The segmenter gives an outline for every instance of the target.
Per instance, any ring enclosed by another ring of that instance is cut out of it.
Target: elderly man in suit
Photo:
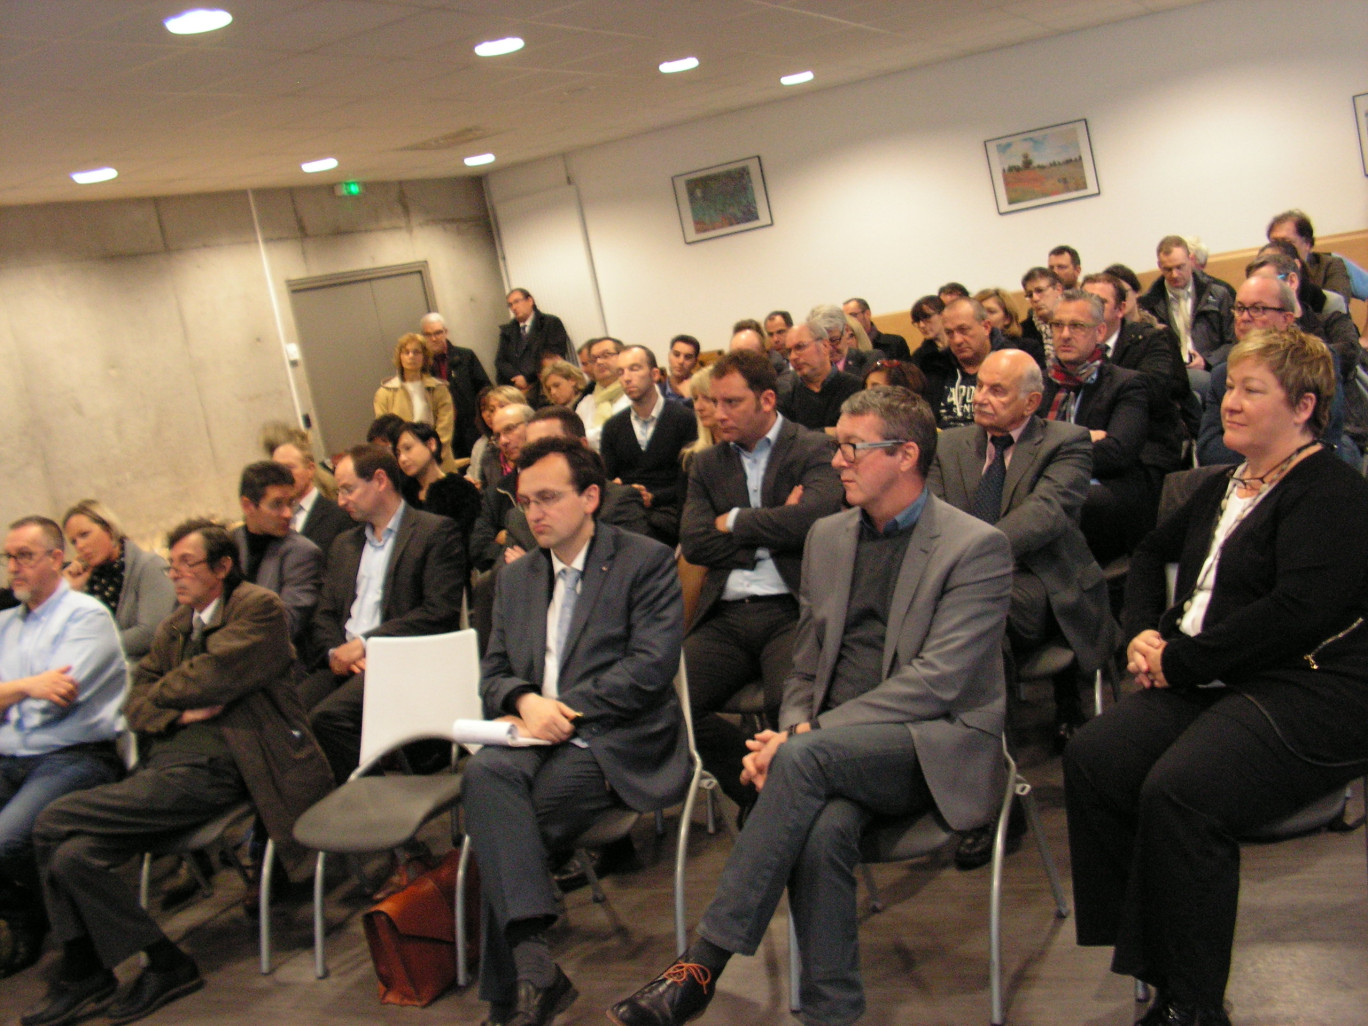
[[[543,356],[552,356],[576,364],[576,354],[560,319],[554,315],[544,313],[537,308],[533,297],[525,288],[515,288],[507,294],[507,305],[511,315],[510,321],[501,326],[495,360],[496,377],[499,384],[512,384],[529,395],[537,384]]]
[[[1058,630],[1076,656],[1079,671],[1091,675],[1112,655],[1120,636],[1109,610],[1106,582],[1082,535],[1078,524],[1092,472],[1092,444],[1087,429],[1067,422],[1042,420],[1034,415],[1041,402],[1042,380],[1039,368],[1026,352],[1003,350],[989,355],[980,370],[974,402],[975,423],[943,433],[926,483],[933,494],[995,526],[1009,538],[1015,565],[1007,636],[1019,650],[1037,646]],[[1056,681],[1056,727],[1064,741],[1083,719],[1073,672]],[[989,852],[982,847],[980,865]]]
[[[421,319],[419,327],[432,359],[432,374],[447,385],[452,398],[455,415],[454,427],[449,454],[454,458],[468,457],[475,442],[479,437],[477,398],[481,390],[492,384],[477,354],[471,349],[450,342],[447,325],[441,314],[432,311]]]
[[[232,532],[244,578],[279,595],[289,616],[292,643],[300,650],[310,628],[320,589],[324,558],[317,545],[292,529],[292,498],[295,480],[290,469],[274,461],[259,461],[248,465],[240,477],[239,494],[244,523]]]
[[[707,568],[685,644],[697,745],[705,765],[744,813],[754,802],[755,788],[740,781],[746,740],[741,730],[717,714],[733,695],[752,682],[763,681],[769,719],[774,720],[792,664],[792,644],[798,621],[798,592],[804,543],[814,521],[840,509],[840,482],[831,465],[832,442],[826,436],[790,422],[776,411],[776,376],[766,357],[746,351],[728,352],[712,366],[711,377],[719,444],[696,455],[692,465],[679,537],[685,560]]]
[[[457,523],[449,518],[409,508],[397,489],[403,473],[387,448],[361,444],[339,458],[336,465],[340,506],[362,525],[342,534],[333,545],[313,626],[313,648],[322,664],[302,685],[305,702],[312,710],[311,724],[340,784],[359,764],[366,639],[375,636],[408,636],[438,634],[457,629],[467,574],[466,554]]]
[[[856,871],[862,833],[877,817],[909,817],[936,810],[953,829],[970,829],[990,819],[1002,795],[1005,688],[1000,649],[1008,606],[1013,564],[1004,534],[936,499],[924,485],[937,446],[935,421],[927,402],[899,388],[875,387],[847,399],[836,431],[839,444],[834,461],[851,508],[815,524],[803,557],[800,625],[778,731],[763,731],[747,744],[746,775],[760,790],[759,799],[722,872],[716,895],[699,924],[698,937],[679,962],[607,1013],[620,1026],[679,1025],[700,1014],[713,996],[717,977],[732,954],[754,954],[787,884],[802,961],[801,998],[806,1022],[851,1023],[865,1011],[856,950]]]
[[[325,562],[335,537],[354,526],[352,520],[330,499],[320,493],[315,486],[316,462],[304,436],[293,441],[284,442],[274,448],[270,454],[272,460],[285,466],[291,471],[294,482],[291,525],[295,531],[315,544],[323,554]]]
[[[548,438],[528,445],[520,458],[517,497],[539,547],[504,568],[497,583],[493,634],[482,664],[481,693],[487,717],[511,719],[521,734],[543,743],[536,747],[485,747],[470,760],[464,776],[463,803],[467,827],[481,871],[485,924],[480,993],[491,1005],[490,1022],[542,1026],[574,1000],[577,991],[551,959],[544,933],[560,914],[548,870],[549,859],[609,809],[653,810],[681,799],[688,780],[687,742],[680,706],[671,686],[682,643],[682,594],[671,551],[659,542],[595,521],[605,482],[600,459],[576,439]]]

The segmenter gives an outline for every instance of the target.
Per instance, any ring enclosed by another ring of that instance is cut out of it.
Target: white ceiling
[[[820,88],[1199,2],[1190,0],[471,0],[0,0],[0,205],[316,184],[352,179],[387,180],[487,173],[463,166],[465,156],[492,150],[497,168]],[[199,5],[226,7],[235,17],[228,28],[198,37],[174,37],[161,25],[162,18]],[[508,35],[525,37],[526,49],[497,59],[474,56],[475,43]],[[89,187],[72,183],[69,172],[105,165],[117,167],[118,179]],[[695,71],[665,77],[656,68],[661,61],[690,55],[702,61]],[[340,159],[338,170],[306,176],[298,164],[328,155]],[[783,88],[779,76],[811,68],[817,75],[812,84]]]

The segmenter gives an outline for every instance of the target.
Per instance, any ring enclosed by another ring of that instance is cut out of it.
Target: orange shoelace
[[[702,987],[706,994],[711,978],[711,971],[703,965],[694,963],[679,962],[669,967],[661,977],[677,984],[683,985],[687,979],[691,978]]]

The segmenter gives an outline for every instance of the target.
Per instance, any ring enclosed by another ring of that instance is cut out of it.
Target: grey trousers
[[[800,992],[805,1023],[850,1024],[862,1016],[865,1006],[858,959],[856,879],[861,835],[880,817],[908,817],[931,809],[934,804],[919,765],[911,733],[900,723],[828,728],[795,736],[779,747],[757,802],[723,870],[716,893],[697,930],[706,940],[737,954],[754,955],[787,884],[802,961]]]
[[[33,840],[46,907],[55,939],[62,942],[89,936],[103,965],[110,968],[165,936],[142,907],[133,889],[111,871],[142,852],[159,838],[194,828],[249,796],[234,762],[180,755],[154,755],[124,780],[68,794],[49,805],[35,823]]]

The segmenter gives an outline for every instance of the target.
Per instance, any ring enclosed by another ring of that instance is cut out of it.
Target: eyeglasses
[[[1287,312],[1285,307],[1273,306],[1259,303],[1253,304],[1243,304],[1238,302],[1234,304],[1233,311],[1235,316],[1249,316],[1257,318],[1273,312]]]
[[[845,463],[853,465],[857,462],[858,454],[862,452],[875,449],[890,448],[906,444],[907,440],[884,440],[858,443],[846,442],[838,444],[837,451]]]
[[[172,563],[162,570],[167,577],[176,577],[190,575],[196,568],[209,564],[208,558],[200,560],[185,560]]]
[[[33,567],[53,550],[41,550],[37,551],[27,550],[12,553],[7,551],[4,555],[7,563],[14,563],[25,568]]]
[[[1067,321],[1051,320],[1048,325],[1050,329],[1053,333],[1058,333],[1066,330],[1072,333],[1081,333],[1091,330],[1097,326],[1096,323],[1092,323],[1075,321]]]
[[[557,503],[572,492],[567,489],[562,491],[543,491],[534,496],[519,495],[516,500],[517,506],[525,513],[535,508],[548,509],[553,505]]]

